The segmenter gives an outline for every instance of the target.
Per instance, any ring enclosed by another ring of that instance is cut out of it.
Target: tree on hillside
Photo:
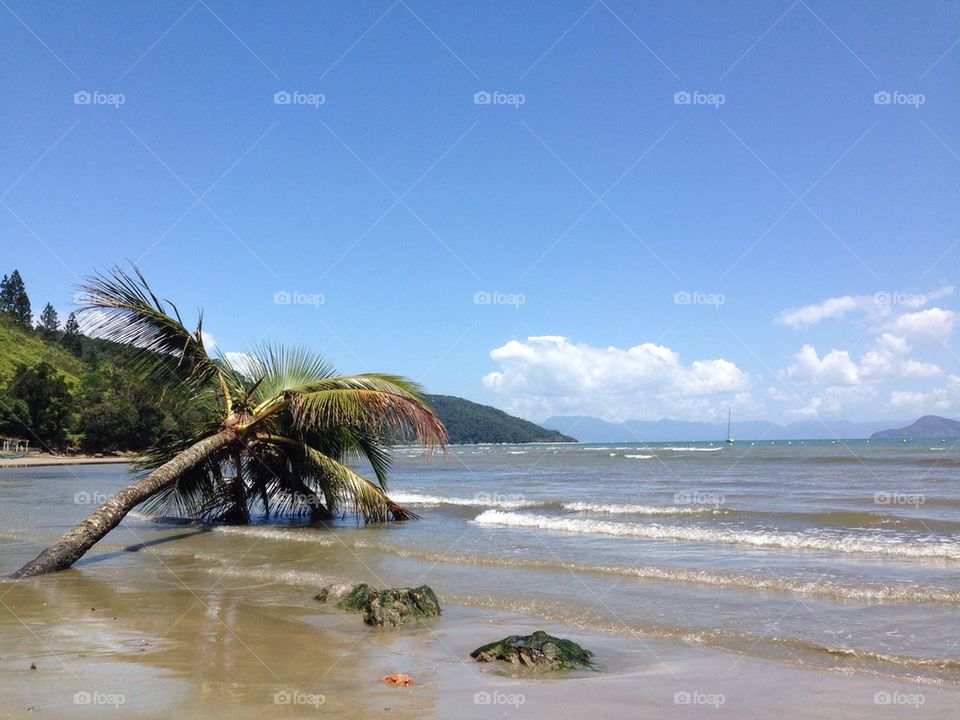
[[[432,447],[445,443],[445,428],[422,398],[421,388],[403,377],[381,374],[338,375],[324,359],[306,350],[262,346],[241,370],[209,356],[203,344],[201,323],[192,331],[185,328],[174,305],[157,297],[136,267],[131,275],[120,269],[91,278],[81,289],[87,295],[83,307],[91,312],[93,336],[126,345],[131,356],[128,365],[143,373],[154,387],[195,407],[203,416],[191,432],[183,431],[150,449],[140,467],[146,471],[17,572],[14,577],[32,576],[70,567],[138,505],[147,501],[146,511],[164,513],[174,510],[194,518],[247,522],[256,509],[268,515],[304,513],[323,518],[349,508],[366,521],[402,520],[414,516],[388,498],[385,490],[390,458],[386,444],[391,441],[414,441]],[[378,482],[362,477],[347,462],[352,458],[368,461]]]
[[[0,312],[8,315],[21,326],[28,328],[32,327],[32,313],[29,299],[26,292],[24,283],[18,271],[14,270],[10,276],[4,275],[0,283]]]
[[[35,438],[41,446],[48,450],[61,449],[66,441],[67,424],[73,404],[73,399],[65,380],[51,364],[42,361],[31,367],[21,364],[17,366],[7,389],[7,395],[22,401],[27,409],[27,415],[14,418],[19,428],[17,433],[28,438]]]
[[[60,341],[64,348],[79,357],[82,352],[82,344],[80,328],[79,324],[76,318],[75,313],[71,312],[68,317],[64,327],[64,331]]]
[[[13,396],[5,390],[0,390],[0,436],[19,436],[24,434],[24,420],[29,417],[29,409],[23,400]]]
[[[57,312],[50,303],[47,303],[41,313],[37,329],[52,337],[59,331],[59,320]]]

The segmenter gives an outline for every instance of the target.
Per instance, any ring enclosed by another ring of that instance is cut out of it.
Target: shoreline
[[[112,456],[96,457],[92,455],[83,455],[61,456],[43,453],[37,453],[15,458],[6,458],[0,457],[0,468],[15,467],[43,467],[48,466],[110,464],[131,463],[137,460],[136,456]]]

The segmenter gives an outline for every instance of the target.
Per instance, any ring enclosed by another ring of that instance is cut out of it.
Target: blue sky
[[[420,379],[431,391],[462,395],[540,420],[552,414],[590,414],[611,419],[722,419],[731,402],[738,417],[785,421],[812,417],[909,418],[924,412],[960,415],[960,374],[953,331],[959,316],[953,287],[960,257],[960,86],[960,6],[944,3],[749,2],[745,3],[501,2],[190,3],[33,3],[5,0],[0,10],[3,110],[0,116],[0,233],[4,271],[19,267],[37,311],[47,300],[66,313],[78,278],[112,263],[133,260],[186,315],[201,307],[217,349],[234,354],[262,339],[318,347],[344,371],[387,370]]]

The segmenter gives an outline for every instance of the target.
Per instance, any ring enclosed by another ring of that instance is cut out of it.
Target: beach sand
[[[0,585],[1,602],[10,612],[3,614],[0,703],[9,718],[65,717],[186,718],[392,717],[397,718],[585,717],[598,718],[668,717],[673,718],[900,718],[918,702],[923,717],[950,717],[958,698],[957,689],[894,682],[878,677],[836,674],[656,640],[624,639],[541,622],[522,615],[449,605],[439,619],[419,626],[392,630],[368,628],[359,618],[313,600],[314,587],[286,587],[281,591],[263,582],[202,572],[173,558],[141,552],[52,576]],[[491,639],[541,629],[573,639],[595,652],[600,669],[559,674],[510,673],[510,667],[472,662],[468,653]],[[412,676],[416,686],[392,688],[380,679],[396,671]]]
[[[43,453],[30,453],[21,457],[9,458],[0,458],[0,468],[7,467],[41,467],[50,466],[130,463],[136,460],[135,456],[112,456],[96,457],[92,455],[55,455]]]

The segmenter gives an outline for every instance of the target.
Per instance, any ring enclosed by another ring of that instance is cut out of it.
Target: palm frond
[[[85,331],[92,336],[126,345],[130,348],[133,365],[153,380],[165,385],[177,378],[192,389],[202,388],[217,377],[218,369],[204,347],[202,337],[202,315],[193,331],[186,328],[175,306],[168,301],[162,300],[153,292],[140,270],[134,266],[131,274],[119,267],[93,275],[80,285],[80,306],[85,318]]]
[[[251,374],[257,378],[257,386],[254,396],[261,402],[280,397],[298,387],[322,381],[333,376],[334,372],[333,365],[321,355],[309,349],[297,346],[287,347],[264,343],[255,347],[251,355]]]
[[[423,398],[419,386],[406,379],[390,375],[365,374],[352,376],[337,376],[289,390],[289,401],[295,424],[303,429],[316,425],[330,427],[342,426],[396,442],[413,442],[426,445],[429,450],[446,443],[446,432],[444,426]]]
[[[263,438],[265,442],[285,446],[300,454],[305,467],[309,472],[308,476],[302,478],[306,485],[316,484],[326,498],[328,510],[333,513],[345,506],[350,506],[355,513],[367,522],[383,522],[389,520],[399,520],[416,519],[416,515],[392,501],[380,487],[360,475],[345,464],[307,445],[289,438],[272,436]]]

